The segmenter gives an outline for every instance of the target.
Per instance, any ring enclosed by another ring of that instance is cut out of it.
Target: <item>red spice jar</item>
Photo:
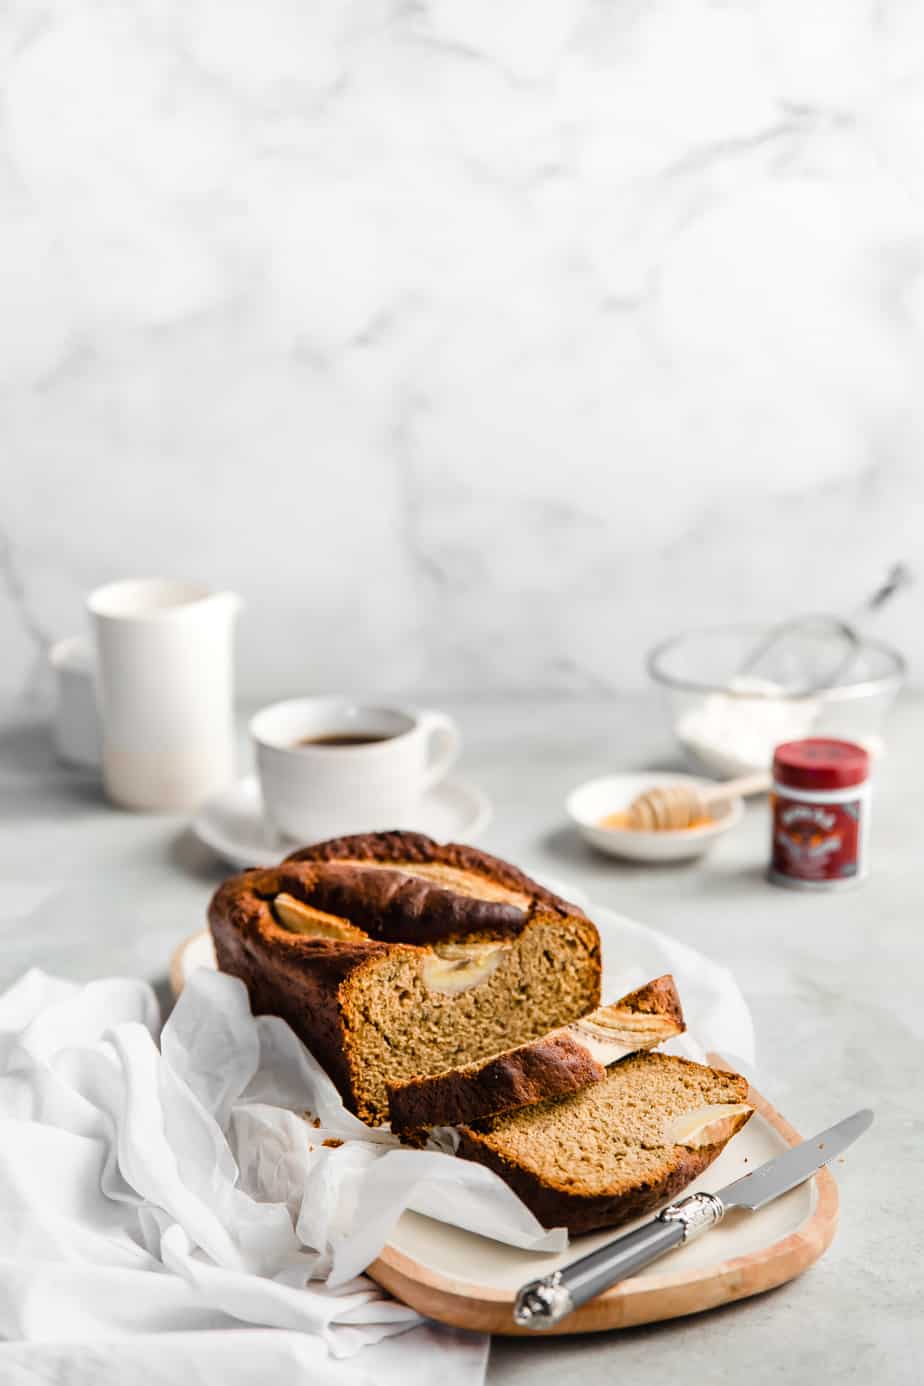
[[[780,744],[773,755],[772,834],[769,879],[776,884],[797,889],[827,889],[853,885],[865,876],[870,807],[869,756],[863,747],[840,739],[809,738]]]

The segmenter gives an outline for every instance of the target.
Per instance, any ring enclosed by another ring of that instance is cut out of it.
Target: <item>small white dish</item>
[[[688,774],[649,772],[611,775],[584,783],[573,790],[566,801],[567,812],[587,842],[604,853],[630,860],[646,862],[664,862],[691,859],[705,854],[718,838],[739,822],[743,812],[743,801],[737,797],[716,807],[714,819],[704,826],[680,830],[646,831],[600,827],[600,820],[607,815],[627,809],[639,794],[655,787],[685,784],[701,787],[713,787],[715,782]]]
[[[305,844],[279,836],[266,820],[257,776],[251,774],[207,799],[191,825],[195,835],[225,861],[238,868],[275,865],[290,851]],[[492,805],[482,790],[459,780],[445,778],[424,793],[410,822],[382,822],[381,829],[403,828],[424,833],[440,841],[453,840],[471,841],[485,829],[492,816]],[[320,833],[317,838],[336,835]]]

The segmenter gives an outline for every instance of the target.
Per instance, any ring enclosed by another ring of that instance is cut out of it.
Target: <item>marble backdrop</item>
[[[113,576],[167,572],[236,588],[248,602],[240,633],[241,685],[249,696],[348,686],[429,694],[582,690],[642,685],[642,653],[656,637],[689,623],[853,605],[893,558],[919,556],[924,525],[924,11],[912,0],[772,0],[737,3],[643,0],[13,0],[0,18],[0,466],[0,695],[40,696],[47,643],[81,628],[84,592]],[[883,616],[882,629],[919,659],[924,650],[919,592]]]

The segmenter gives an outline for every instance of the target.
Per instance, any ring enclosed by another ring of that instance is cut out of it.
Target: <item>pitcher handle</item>
[[[446,777],[458,757],[461,747],[461,733],[454,719],[443,713],[432,711],[424,711],[419,714],[419,726],[428,745],[427,762],[423,778],[423,790],[427,790]]]

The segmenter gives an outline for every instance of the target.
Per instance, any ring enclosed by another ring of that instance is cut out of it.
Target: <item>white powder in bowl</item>
[[[822,706],[818,699],[794,700],[779,696],[784,692],[782,685],[755,677],[741,676],[730,681],[729,691],[710,694],[699,703],[685,711],[675,724],[675,734],[683,746],[713,773],[724,779],[770,767],[775,747],[782,742],[809,736]],[[766,696],[733,696],[738,694],[757,694]]]

